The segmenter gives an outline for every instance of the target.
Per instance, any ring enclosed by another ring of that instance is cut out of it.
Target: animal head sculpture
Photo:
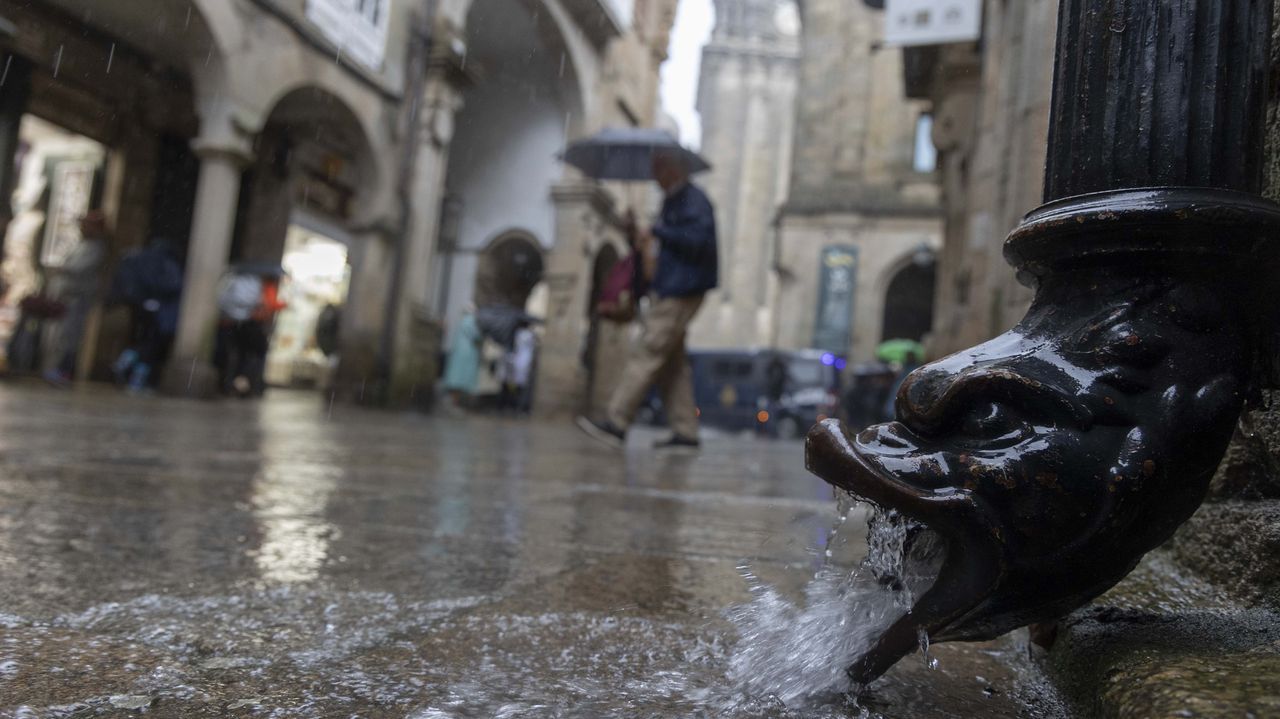
[[[1166,540],[1198,507],[1229,441],[1251,384],[1259,342],[1259,307],[1240,288],[1249,269],[1242,261],[1280,227],[1277,208],[1237,194],[1167,190],[1101,194],[1055,203],[1033,214],[1010,239],[1005,252],[1037,290],[1035,303],[1019,326],[989,342],[923,367],[908,377],[898,395],[897,421],[851,435],[831,420],[810,433],[807,452],[809,468],[831,484],[926,526],[945,540],[946,558],[932,588],[849,671],[857,684],[868,684],[916,647],[921,629],[934,641],[987,640],[1023,625],[1057,618],[1104,592],[1129,573],[1143,556]],[[1241,208],[1250,210],[1251,222],[1238,226]]]

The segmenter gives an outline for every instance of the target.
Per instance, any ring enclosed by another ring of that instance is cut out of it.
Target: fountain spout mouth
[[[999,548],[993,540],[1000,530],[990,525],[975,498],[962,492],[940,491],[915,485],[889,473],[838,420],[828,420],[816,426],[807,436],[806,455],[808,469],[830,484],[887,510],[892,510],[938,533],[947,543],[943,565],[931,587],[862,654],[846,670],[855,688],[867,687],[904,657],[917,649],[922,632],[931,637],[946,637],[953,628],[963,625],[965,617],[979,607],[1000,581]],[[896,440],[893,449],[904,450],[903,441]]]

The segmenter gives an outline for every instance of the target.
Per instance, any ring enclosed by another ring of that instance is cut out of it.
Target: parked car
[[[845,359],[821,351],[719,350],[715,351],[690,351],[689,358],[693,374],[695,402],[703,425],[729,431],[751,431],[786,439],[800,438],[814,424],[824,418],[838,415],[840,371]],[[659,395],[654,391],[641,410],[640,421],[653,424],[665,424]],[[769,391],[771,366],[786,370],[780,398],[771,402]]]

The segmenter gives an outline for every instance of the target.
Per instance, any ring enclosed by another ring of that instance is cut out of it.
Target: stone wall
[[[831,246],[855,247],[858,257],[853,314],[852,339],[848,354],[858,362],[874,358],[876,347],[883,341],[882,326],[888,285],[896,273],[911,263],[922,245],[934,250],[940,249],[937,219],[927,217],[872,216],[838,212],[811,216],[790,215],[784,218],[781,232],[785,239],[778,264],[784,269],[775,330],[777,347],[802,350],[812,346],[818,314],[819,273],[823,248]]]
[[[947,223],[946,242],[941,258],[932,353],[939,357],[977,344],[1010,328],[1022,317],[1031,300],[1031,291],[1019,284],[1002,255],[1003,240],[1027,212],[1041,204],[1053,71],[1057,3],[1052,0],[1027,0],[1016,3],[991,0],[987,3],[982,48],[959,46],[942,48],[916,93],[932,99],[936,117],[935,140],[940,149]]]
[[[939,192],[936,172],[915,172],[916,129],[928,104],[904,98],[902,52],[882,45],[884,13],[850,0],[807,0],[803,5],[802,50],[790,192],[780,214],[775,267],[778,277],[778,309],[773,319],[773,340],[778,347],[796,349],[814,346],[820,254],[825,247],[836,245],[857,247],[860,255],[854,312],[853,341],[845,350],[855,362],[870,359],[881,338],[884,292],[894,272],[921,248],[937,248],[941,235]]]

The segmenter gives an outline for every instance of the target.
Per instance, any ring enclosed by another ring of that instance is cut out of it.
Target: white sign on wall
[[[886,7],[886,44],[902,46],[934,45],[978,40],[981,36],[982,0],[888,0]]]
[[[351,59],[369,69],[377,71],[381,69],[385,56],[390,0],[307,0],[306,13],[309,20],[332,42],[337,45],[342,59]]]

